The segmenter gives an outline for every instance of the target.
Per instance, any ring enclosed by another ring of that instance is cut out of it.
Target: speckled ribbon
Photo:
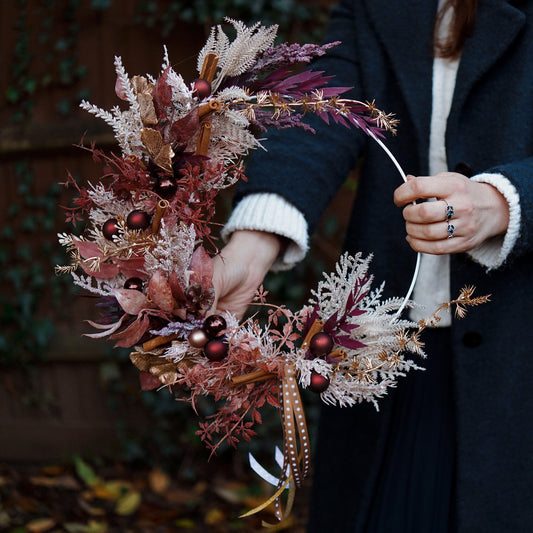
[[[304,411],[296,379],[295,369],[293,365],[286,365],[280,389],[282,404],[281,414],[283,426],[284,440],[284,463],[282,469],[282,475],[278,483],[278,489],[286,483],[285,474],[287,471],[297,487],[301,487],[303,480],[307,477],[310,467],[310,451],[309,438]],[[280,499],[278,497],[274,502],[276,518],[281,519],[288,514],[282,511]]]
[[[284,439],[284,447],[282,472],[277,483],[276,492],[267,501],[243,515],[241,517],[250,516],[264,509],[273,503],[276,517],[281,521],[286,519],[290,513],[294,500],[295,488],[301,486],[304,479],[308,476],[310,468],[310,449],[309,438],[305,416],[296,378],[296,373],[293,365],[286,365],[280,387],[280,391],[282,407],[281,411]],[[283,492],[288,487],[289,493],[285,510],[282,509],[281,496]],[[262,467],[253,469],[260,474]],[[263,523],[268,527],[272,524]],[[266,479],[263,475],[259,474]]]

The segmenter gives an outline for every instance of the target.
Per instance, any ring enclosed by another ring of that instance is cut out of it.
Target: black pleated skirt
[[[419,361],[426,370],[409,372],[406,377],[400,378],[396,389],[380,402],[380,413],[376,412],[373,406],[360,404],[351,408],[322,408],[314,461],[313,489],[308,528],[309,533],[329,532],[335,533],[448,533],[455,530],[453,508],[455,439],[452,370],[452,358],[449,329],[443,328],[424,332],[428,359]]]

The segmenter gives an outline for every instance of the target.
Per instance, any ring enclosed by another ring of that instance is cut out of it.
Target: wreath
[[[122,154],[107,154],[92,145],[88,149],[104,169],[100,182],[81,188],[69,173],[65,185],[76,187],[78,195],[67,212],[68,222],[89,221],[84,236],[63,233],[58,236],[70,255],[70,265],[57,267],[57,273],[69,273],[77,286],[99,296],[102,321],[88,323],[97,331],[86,335],[93,338],[108,337],[119,347],[131,348],[130,360],[139,370],[142,390],[166,387],[184,394],[193,407],[199,396],[209,396],[219,403],[216,412],[199,423],[198,435],[213,453],[222,441],[234,446],[240,439],[249,440],[255,436],[254,426],[261,423],[260,409],[268,404],[281,412],[285,448],[280,458],[281,476],[271,476],[251,457],[252,468],[276,486],[275,495],[248,515],[274,503],[277,519],[287,517],[294,498],[294,487],[300,486],[310,469],[310,445],[299,387],[316,392],[325,403],[348,407],[363,401],[376,403],[408,370],[421,368],[410,356],[425,356],[421,334],[426,327],[437,325],[440,310],[454,306],[462,316],[467,306],[485,302],[487,297],[473,297],[473,288],[464,288],[456,300],[442,304],[429,319],[416,323],[400,317],[409,297],[382,298],[383,284],[374,288],[369,256],[342,254],[333,273],[325,274],[305,307],[297,311],[268,304],[264,290],[259,289],[255,302],[270,309],[264,323],[253,317],[241,323],[231,313],[213,313],[212,258],[218,251],[212,224],[218,192],[245,178],[243,157],[263,144],[259,138],[269,127],[313,129],[304,121],[307,114],[315,114],[327,122],[358,128],[381,144],[390,156],[381,139],[386,132],[394,132],[396,121],[373,104],[340,97],[348,88],[329,86],[332,77],[309,69],[294,75],[292,67],[322,55],[338,44],[274,44],[277,26],[249,26],[227,18],[236,35],[231,41],[221,26],[214,27],[198,58],[198,78],[189,84],[172,68],[166,49],[159,76],[128,76],[119,57],[115,58],[117,95],[125,104],[106,111],[83,100],[81,107],[111,125]],[[279,497],[287,487],[291,488],[285,510]]]

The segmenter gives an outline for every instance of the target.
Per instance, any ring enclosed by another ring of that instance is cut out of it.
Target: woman
[[[398,135],[386,143],[412,177],[398,187],[398,174],[379,146],[358,131],[315,124],[316,136],[295,131],[269,132],[267,152],[255,154],[248,166],[249,184],[238,193],[239,202],[224,232],[230,240],[216,260],[215,281],[219,308],[242,314],[253,292],[271,267],[289,267],[306,253],[307,241],[327,203],[358,161],[361,165],[360,181],[347,236],[346,250],[375,254],[371,267],[377,281],[385,280],[387,295],[405,294],[413,271],[417,251],[425,253],[413,298],[427,308],[414,318],[426,315],[466,285],[476,285],[478,294],[492,294],[492,302],[472,311],[459,322],[444,316],[440,326],[426,335],[428,358],[425,372],[410,373],[380,405],[380,413],[367,404],[348,409],[323,407],[315,459],[314,487],[309,524],[310,532],[516,532],[533,530],[533,423],[529,377],[533,370],[533,332],[527,312],[531,289],[533,210],[533,74],[533,1],[475,0],[420,1],[346,0],[333,10],[328,39],[343,42],[313,67],[336,75],[335,85],[353,87],[352,98],[375,101],[379,107],[401,119]]]

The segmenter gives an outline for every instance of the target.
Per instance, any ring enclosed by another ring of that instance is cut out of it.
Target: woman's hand
[[[439,173],[434,176],[408,177],[407,182],[397,188],[394,194],[394,203],[400,207],[404,206],[403,215],[406,222],[407,240],[414,251],[432,254],[444,254],[464,252],[472,249],[491,237],[506,233],[509,221],[509,210],[507,201],[496,188],[488,184],[473,181],[458,173]],[[453,206],[453,216],[447,221],[447,209]],[[413,203],[417,200],[435,198],[436,201]],[[449,238],[450,232],[454,238]]]
[[[214,259],[214,268],[213,283],[216,293],[214,308],[220,311],[227,311],[231,312],[241,319],[261,283],[277,257],[281,248],[281,241],[279,237],[273,234],[259,231],[248,231],[241,230],[233,233],[228,243]]]

